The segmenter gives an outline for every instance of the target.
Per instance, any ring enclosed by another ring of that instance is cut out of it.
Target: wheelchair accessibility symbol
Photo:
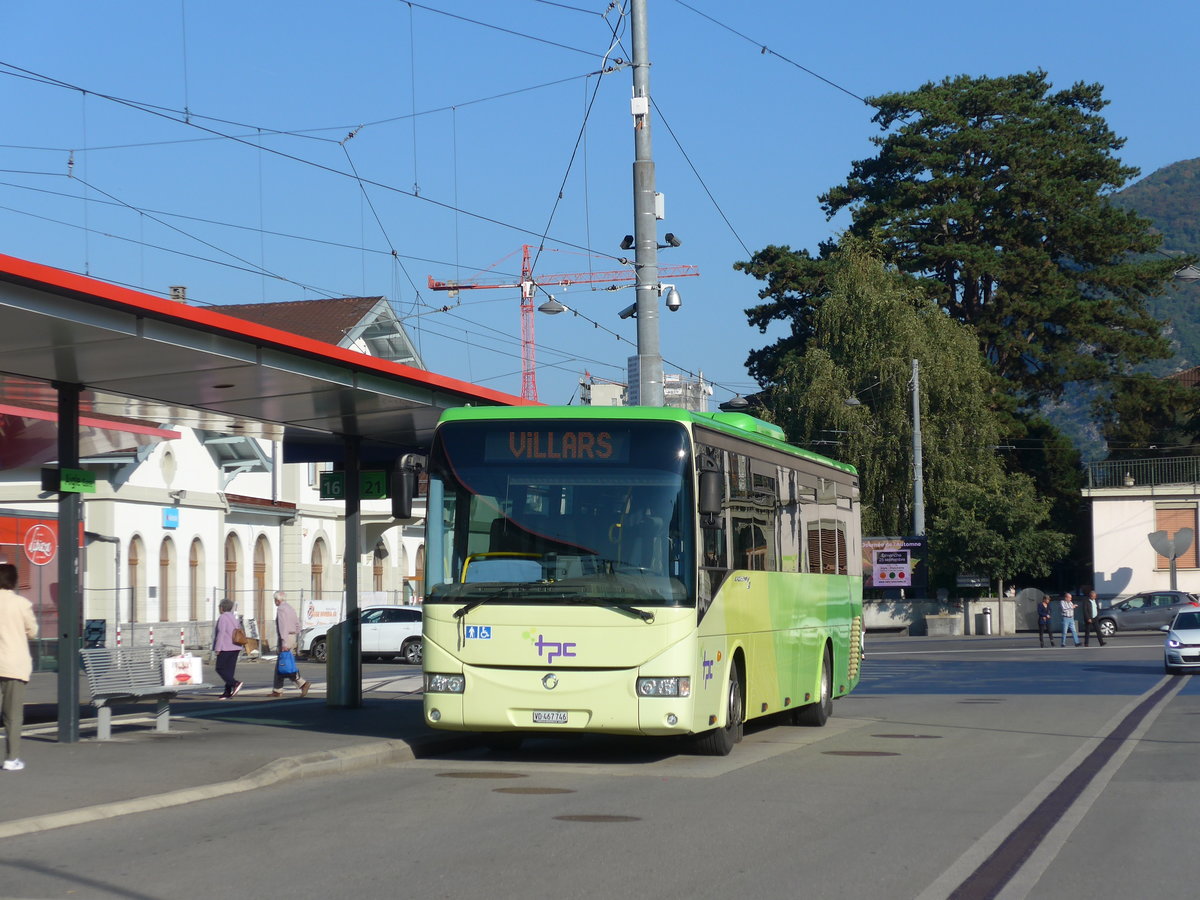
[[[465,638],[468,640],[490,640],[492,635],[490,626],[469,625],[465,627]]]

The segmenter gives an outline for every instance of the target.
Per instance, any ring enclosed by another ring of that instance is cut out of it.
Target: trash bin
[[[103,619],[86,619],[82,637],[85,648],[103,648],[106,644],[106,628],[107,622]]]
[[[346,632],[352,623],[341,622],[334,625],[328,630],[326,638],[327,653],[326,666],[326,678],[327,682],[326,705],[331,708],[355,708],[362,705],[360,656],[347,642],[355,636]]]

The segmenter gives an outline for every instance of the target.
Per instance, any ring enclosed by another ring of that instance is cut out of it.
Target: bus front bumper
[[[689,696],[637,697],[636,689],[638,670],[532,669],[504,669],[466,666],[462,671],[465,686],[462,693],[424,693],[424,719],[430,727],[449,730],[560,733],[583,732],[640,735],[686,734],[693,731],[693,698]]]

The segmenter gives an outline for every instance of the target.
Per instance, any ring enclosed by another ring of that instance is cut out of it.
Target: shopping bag
[[[191,684],[200,684],[202,680],[202,662],[200,656],[181,655],[163,658],[163,685],[169,687],[176,687]]]
[[[293,651],[281,650],[278,655],[277,666],[277,670],[284,675],[288,675],[297,673],[298,669]]]

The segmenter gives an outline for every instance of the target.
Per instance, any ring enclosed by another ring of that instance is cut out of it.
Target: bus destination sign
[[[600,429],[550,429],[528,430],[495,430],[486,436],[484,457],[487,462],[579,462],[626,463],[629,457],[629,432]]]

